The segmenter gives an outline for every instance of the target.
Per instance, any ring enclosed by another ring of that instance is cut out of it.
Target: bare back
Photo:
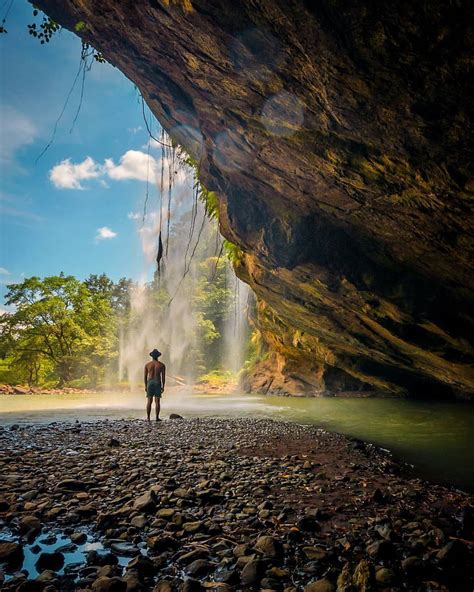
[[[145,365],[145,369],[146,375],[148,380],[158,380],[164,372],[165,368],[165,365],[157,360],[152,360]]]

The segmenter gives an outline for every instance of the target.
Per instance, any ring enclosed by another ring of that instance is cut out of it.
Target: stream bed
[[[471,443],[474,430],[474,407],[469,404],[373,398],[299,398],[240,395],[192,394],[187,391],[170,389],[162,401],[162,417],[166,418],[172,412],[188,417],[263,417],[321,426],[326,429],[373,442],[388,449],[398,458],[413,465],[417,474],[440,483],[454,485],[470,491],[474,490],[474,448]],[[0,398],[0,424],[6,425],[17,424],[50,423],[54,421],[94,421],[108,419],[135,419],[144,417],[145,397],[140,393],[121,393],[50,395],[5,395]]]

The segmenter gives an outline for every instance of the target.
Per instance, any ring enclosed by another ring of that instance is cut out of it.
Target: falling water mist
[[[147,189],[146,210],[136,223],[143,254],[143,266],[139,278],[130,289],[131,314],[126,326],[121,326],[119,368],[120,378],[134,387],[142,383],[144,362],[148,360],[148,353],[155,347],[164,353],[161,359],[167,366],[170,383],[190,385],[210,369],[209,364],[221,370],[228,370],[235,374],[243,366],[248,334],[247,308],[248,298],[248,287],[237,279],[225,255],[216,220],[207,215],[205,206],[199,198],[198,186],[193,168],[179,161],[174,154],[162,150],[161,159],[150,158],[150,176],[156,177],[157,197],[152,198]],[[212,298],[207,298],[206,287],[215,282],[221,282],[212,295],[224,312],[213,322],[206,315],[206,307],[210,307]],[[164,257],[158,274],[156,260],[160,229],[162,234]]]
[[[224,365],[233,373],[237,373],[242,367],[245,361],[246,345],[249,329],[248,321],[250,293],[249,286],[237,278],[230,266],[226,270],[228,283],[231,287],[232,295],[232,303],[230,313],[226,321],[224,328],[224,340],[225,346]]]

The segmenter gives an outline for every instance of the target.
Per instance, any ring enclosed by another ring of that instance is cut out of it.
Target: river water
[[[162,402],[162,417],[176,412],[186,417],[265,417],[314,425],[373,442],[390,450],[396,457],[414,465],[417,474],[442,483],[451,484],[474,491],[474,406],[465,404],[370,398],[298,398],[239,395],[191,394],[187,392],[170,389]],[[14,424],[47,423],[55,421],[93,421],[107,419],[136,419],[144,417],[145,397],[140,393],[104,393],[87,395],[20,395],[0,396],[0,425]]]

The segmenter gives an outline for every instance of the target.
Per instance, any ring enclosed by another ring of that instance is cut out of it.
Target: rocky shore
[[[13,395],[36,394],[51,394],[55,395],[60,394],[89,394],[95,392],[100,392],[96,389],[85,389],[73,387],[59,387],[49,388],[24,385],[20,385],[0,384],[0,395]],[[119,390],[116,387],[115,390]]]
[[[262,590],[281,592],[342,592],[380,590],[469,591],[474,588],[473,498],[468,494],[413,478],[385,452],[371,445],[312,427],[265,420],[237,419],[178,419],[164,422],[122,421],[0,428],[0,565],[0,585],[5,591],[137,591],[172,592]]]

